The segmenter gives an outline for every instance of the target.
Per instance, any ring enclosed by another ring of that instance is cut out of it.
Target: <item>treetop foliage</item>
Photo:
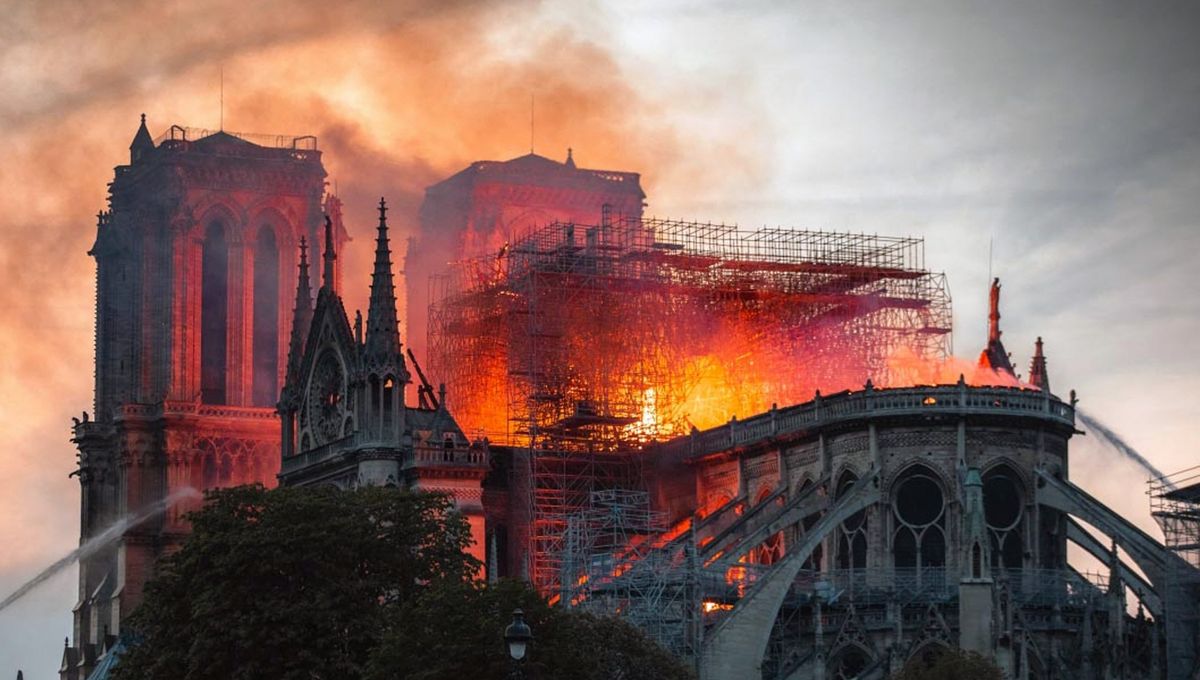
[[[693,677],[692,670],[625,621],[551,606],[523,582],[503,581],[490,586],[451,584],[425,591],[416,601],[397,609],[367,669],[366,680],[461,680],[465,678],[500,680],[509,677],[512,667],[503,638],[504,628],[511,622],[513,609],[521,608],[534,636],[523,672],[531,680],[686,680]]]
[[[468,526],[446,497],[371,487],[350,492],[317,488],[267,490],[259,485],[209,491],[204,508],[190,517],[193,531],[180,551],[161,560],[157,576],[147,584],[144,601],[127,623],[141,642],[128,651],[116,669],[116,678],[179,680],[275,678],[357,677],[378,640],[388,607],[413,600],[419,591],[436,582],[466,583],[480,565],[464,551],[471,539]]]
[[[993,661],[973,652],[969,652],[956,648],[943,650],[934,654],[917,656],[909,660],[905,665],[900,674],[896,676],[896,680],[1003,680],[1003,674]]]
[[[474,580],[481,565],[464,551],[471,542],[468,524],[445,496],[377,488],[342,491],[332,489],[247,486],[208,492],[205,507],[190,516],[193,531],[179,551],[160,561],[158,574],[147,584],[143,603],[127,622],[134,641],[113,672],[117,680],[385,680],[408,678],[431,680],[506,679],[512,667],[502,635],[515,607],[523,608],[535,637],[524,669],[529,680],[680,679],[691,678],[690,670],[627,623],[551,607],[527,585],[512,581],[487,586]]]

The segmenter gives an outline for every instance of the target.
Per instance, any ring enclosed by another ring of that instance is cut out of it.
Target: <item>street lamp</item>
[[[513,620],[505,629],[504,636],[511,659],[518,664],[525,658],[529,644],[533,639],[532,631],[524,620],[524,612],[518,608],[513,611]]]

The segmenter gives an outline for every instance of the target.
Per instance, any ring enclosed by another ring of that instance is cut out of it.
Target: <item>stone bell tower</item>
[[[275,409],[286,368],[288,331],[292,321],[292,285],[301,238],[313,243],[325,209],[338,215],[336,198],[324,196],[325,173],[314,137],[264,137],[172,127],[155,141],[143,118],[130,149],[130,163],[116,167],[107,210],[100,213],[92,254],[97,266],[94,417],[85,413],[73,430],[81,489],[81,542],[85,542],[121,519],[150,511],[151,518],[129,530],[118,543],[82,561],[72,641],[65,650],[61,678],[84,678],[120,632],[123,620],[141,600],[143,586],[163,554],[177,547],[189,528],[181,517],[197,505],[195,491],[252,482],[274,486],[280,463],[278,418]],[[339,220],[334,229],[335,243],[348,239]]]

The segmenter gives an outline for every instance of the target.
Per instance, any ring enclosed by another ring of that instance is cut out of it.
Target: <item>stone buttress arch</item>
[[[817,544],[854,513],[865,509],[879,500],[878,471],[872,468],[847,492],[825,514],[797,543],[794,549],[790,550],[762,576],[738,603],[725,619],[719,623],[709,636],[702,652],[700,671],[700,680],[720,680],[758,677],[771,632],[781,606],[806,559]]]

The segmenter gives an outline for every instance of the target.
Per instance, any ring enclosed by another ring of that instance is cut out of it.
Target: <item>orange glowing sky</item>
[[[124,161],[140,112],[156,135],[172,123],[212,128],[219,123],[219,73],[224,69],[225,128],[236,131],[317,135],[345,205],[353,242],[344,260],[348,308],[365,304],[373,205],[386,194],[399,232],[411,228],[423,187],[477,159],[506,159],[529,151],[529,95],[536,96],[536,150],[559,159],[571,145],[579,165],[642,172],[652,214],[748,224],[783,224],[926,237],[928,268],[947,271],[956,299],[956,349],[972,358],[983,344],[989,241],[994,242],[994,272],[1004,278],[1004,340],[1024,370],[1036,334],[1044,336],[1055,391],[1077,388],[1085,404],[1165,470],[1191,466],[1200,372],[1194,357],[1200,326],[1200,290],[1190,259],[1200,246],[1200,51],[1188,30],[1196,16],[1110,6],[935,2],[894,13],[831,1],[784,8],[771,4],[592,2],[268,2],[134,0],[102,6],[70,0],[6,0],[0,16],[0,127],[6,159],[0,167],[0,310],[0,546],[0,590],[5,593],[74,546],[78,535],[78,491],[68,430],[70,416],[90,408],[94,265],[86,255],[113,166]],[[47,677],[56,667],[75,598],[72,574],[59,576],[20,604],[0,613],[0,674]],[[1141,472],[1085,440],[1074,445],[1072,477],[1144,526],[1149,523]]]

